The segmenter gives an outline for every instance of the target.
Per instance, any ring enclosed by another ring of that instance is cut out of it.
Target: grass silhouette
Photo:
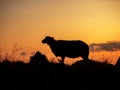
[[[24,63],[20,61],[16,62],[11,62],[8,60],[6,60],[2,62],[0,62],[0,77],[1,85],[0,89],[12,89],[10,90],[27,89],[41,90],[50,89],[54,90],[61,89],[81,89],[79,90],[94,89],[96,90],[101,89],[99,90],[103,89],[120,88],[116,85],[118,85],[120,78],[120,58],[118,61],[116,64],[117,65],[107,64],[109,63],[96,62],[92,60],[84,61],[86,60],[78,61],[71,65],[65,65],[65,64],[49,62],[46,57],[46,56],[37,51],[34,55],[30,57],[30,62],[28,63]]]

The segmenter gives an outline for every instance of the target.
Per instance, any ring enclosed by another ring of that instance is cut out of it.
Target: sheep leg
[[[65,56],[62,56],[62,58],[61,63],[64,64],[64,62]]]
[[[84,56],[82,56],[83,60],[87,61],[88,59],[88,55]]]

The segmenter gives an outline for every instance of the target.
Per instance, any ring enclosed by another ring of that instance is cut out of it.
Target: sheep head
[[[53,37],[49,36],[46,36],[42,41],[42,43],[46,43],[49,44],[54,41],[55,41]]]

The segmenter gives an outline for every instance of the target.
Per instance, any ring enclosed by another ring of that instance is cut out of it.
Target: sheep
[[[57,56],[61,57],[62,61],[61,59],[61,62],[64,63],[64,58],[66,57],[73,58],[82,57],[84,61],[85,60],[88,60],[89,52],[89,47],[85,42],[78,40],[68,40],[70,41],[66,40],[56,40],[52,37],[50,36],[46,36],[42,41],[43,44],[48,44],[51,49],[51,50],[56,57],[59,57]]]

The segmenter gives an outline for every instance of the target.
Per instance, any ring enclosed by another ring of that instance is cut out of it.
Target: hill
[[[118,60],[118,63],[115,65],[105,63],[97,62],[96,62],[92,60],[87,61],[81,60],[83,61],[78,61],[72,65],[68,65],[57,63],[48,62],[47,58],[43,55],[41,53],[37,52],[35,55],[30,58],[30,62],[29,63],[17,62],[13,62],[5,61],[0,63],[0,80],[1,84],[0,90],[9,90],[7,89],[14,90],[26,90],[30,89],[37,90],[43,90],[50,89],[48,90],[68,89],[66,90],[73,89],[77,89],[81,90],[92,89],[98,90],[105,89],[111,89],[113,88],[115,90],[116,88],[118,89],[120,88],[118,84],[119,84],[120,76],[120,65],[119,63],[120,60]]]

